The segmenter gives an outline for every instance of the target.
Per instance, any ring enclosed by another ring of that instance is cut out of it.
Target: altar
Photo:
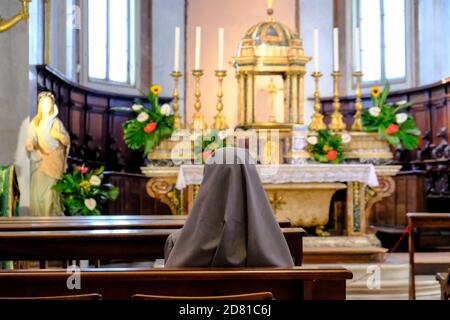
[[[314,228],[317,235],[324,236],[329,235],[324,227],[328,224],[330,217],[329,212],[332,197],[339,190],[346,190],[346,199],[344,235],[353,236],[369,234],[368,222],[374,204],[391,195],[395,189],[395,184],[392,178],[400,170],[400,166],[376,166],[369,164],[344,164],[340,165],[322,164],[307,164],[303,165],[287,164],[281,165],[257,165],[257,169],[275,215],[279,218],[289,219],[293,226]],[[179,167],[165,167],[151,166],[143,167],[142,171],[149,179],[147,186],[147,193],[152,197],[166,204],[170,207],[173,214],[182,215],[188,214],[198,192],[203,176],[203,165],[183,165]]]

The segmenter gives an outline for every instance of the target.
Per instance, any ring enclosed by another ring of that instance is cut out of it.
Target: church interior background
[[[260,159],[258,167],[270,203],[277,219],[288,220],[292,228],[303,228],[309,234],[303,238],[303,267],[343,267],[353,272],[353,279],[347,280],[346,299],[439,299],[448,286],[448,275],[439,281],[436,274],[447,273],[450,267],[450,191],[449,186],[450,164],[450,38],[445,31],[450,29],[450,0],[247,0],[25,0],[0,2],[0,116],[1,213],[4,217],[29,216],[32,167],[25,148],[29,123],[38,111],[38,93],[50,91],[59,110],[59,116],[70,137],[69,171],[104,168],[105,172],[98,172],[104,182],[115,186],[117,193],[98,210],[91,208],[92,202],[85,202],[87,209],[65,210],[65,214],[91,214],[132,216],[187,215],[198,192],[201,179],[203,158],[214,146],[201,144],[198,152],[198,135],[203,133],[215,136],[220,145],[236,145],[248,148]],[[143,124],[148,135],[159,133],[151,145],[130,146],[124,123]],[[152,128],[141,108],[153,103],[155,96],[168,131]],[[377,123],[369,129],[370,123],[396,106],[401,110],[390,118],[392,123]],[[407,213],[425,213],[425,229],[411,228],[414,218]],[[415,241],[415,265],[411,276],[410,260],[411,236]],[[3,263],[4,268],[24,268],[25,263]],[[275,164],[278,171],[265,174],[263,169]],[[410,280],[415,278],[413,294]]]

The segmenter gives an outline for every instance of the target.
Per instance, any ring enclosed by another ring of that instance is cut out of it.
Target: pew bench
[[[67,230],[81,230],[104,229],[173,229],[182,228],[188,216],[163,215],[147,216],[136,216],[130,215],[128,216],[83,216],[43,217],[10,217],[0,218],[0,231],[38,231]],[[291,227],[291,222],[287,219],[277,219],[278,223],[281,228],[287,228]]]
[[[45,269],[47,265],[45,261],[52,260],[88,260],[97,261],[97,267],[100,260],[155,260],[164,257],[164,248],[167,237],[177,229],[128,229],[106,230],[77,230],[45,231],[6,231],[0,232],[0,261],[40,261],[40,268]],[[306,233],[302,228],[281,228],[283,232],[296,265],[302,265],[302,238]]]
[[[127,269],[84,269],[80,271],[80,290],[69,290],[67,282],[71,283],[74,275],[63,270],[10,270],[0,272],[0,292],[2,297],[30,297],[76,295],[95,292],[101,295],[105,299],[129,299],[136,294],[145,295],[168,296],[221,296],[262,292],[271,292],[276,300],[344,300],[346,296],[346,280],[352,279],[353,275],[350,271],[342,268],[328,269],[296,267],[292,268],[206,268],[160,269],[137,270]]]

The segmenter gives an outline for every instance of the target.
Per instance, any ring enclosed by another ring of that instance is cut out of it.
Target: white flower
[[[351,142],[352,138],[349,134],[344,133],[341,137],[342,141],[343,144],[347,144]]]
[[[99,177],[95,175],[93,175],[90,179],[89,181],[92,186],[100,186],[102,181],[101,181],[100,177]]]
[[[143,109],[143,105],[139,104],[133,104],[132,109],[132,110],[137,112],[138,111],[142,110]]]
[[[396,122],[399,124],[401,124],[407,121],[408,117],[408,115],[404,113],[401,113],[396,115]]]
[[[222,130],[224,131],[219,131],[218,135],[221,140],[225,140],[227,137],[231,135],[231,131],[230,133],[231,130]]]
[[[97,204],[96,200],[91,198],[87,198],[89,199],[85,199],[84,203],[87,208],[91,211],[92,211],[96,208]]]
[[[370,115],[374,117],[378,117],[380,115],[381,111],[382,110],[378,107],[371,107],[369,110]]]
[[[310,136],[306,139],[307,141],[310,145],[316,145],[318,142],[318,138],[315,136]]]
[[[137,121],[142,122],[140,123],[147,121],[149,119],[149,115],[145,112],[141,112],[137,117]]]
[[[165,116],[169,116],[170,115],[172,111],[170,105],[168,104],[164,104],[161,108],[160,110],[161,114]]]

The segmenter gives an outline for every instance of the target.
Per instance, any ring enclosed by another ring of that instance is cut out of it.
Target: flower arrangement
[[[322,163],[333,163],[337,164],[344,160],[343,149],[343,144],[347,144],[351,141],[351,137],[348,133],[338,134],[333,134],[330,130],[326,129],[317,131],[317,135],[312,135],[308,136],[306,140],[308,144],[308,150],[312,155],[315,160]]]
[[[229,146],[226,140],[229,135],[227,131],[220,131],[216,129],[211,129],[204,135],[202,135],[197,138],[194,143],[194,153],[196,162],[200,162],[200,163],[204,164],[206,159],[207,159],[213,154],[215,150]]]
[[[96,170],[90,170],[83,165],[83,166],[76,167],[73,173],[66,173],[53,187],[53,189],[61,194],[63,205],[69,215],[74,216],[101,215],[102,205],[109,200],[114,200],[118,197],[119,189],[110,184],[103,184],[102,181],[103,167]]]
[[[378,132],[380,138],[387,141],[396,148],[403,148],[407,150],[413,150],[418,146],[421,133],[417,127],[413,117],[403,112],[398,112],[409,107],[414,103],[399,102],[392,105],[387,104],[386,100],[389,94],[390,89],[388,85],[384,87],[382,92],[379,86],[372,87],[372,100],[373,106],[362,113],[362,117],[363,127],[366,132]]]
[[[160,106],[158,97],[161,92],[161,87],[157,85],[154,85],[149,88],[148,94],[146,96],[152,108],[148,108],[138,101],[131,107],[132,111],[136,114],[136,118],[128,121],[123,124],[124,138],[125,142],[130,149],[137,150],[143,150],[144,154],[146,155],[156,147],[160,145],[161,141],[170,137],[174,131],[174,116],[171,107],[167,104]]]

